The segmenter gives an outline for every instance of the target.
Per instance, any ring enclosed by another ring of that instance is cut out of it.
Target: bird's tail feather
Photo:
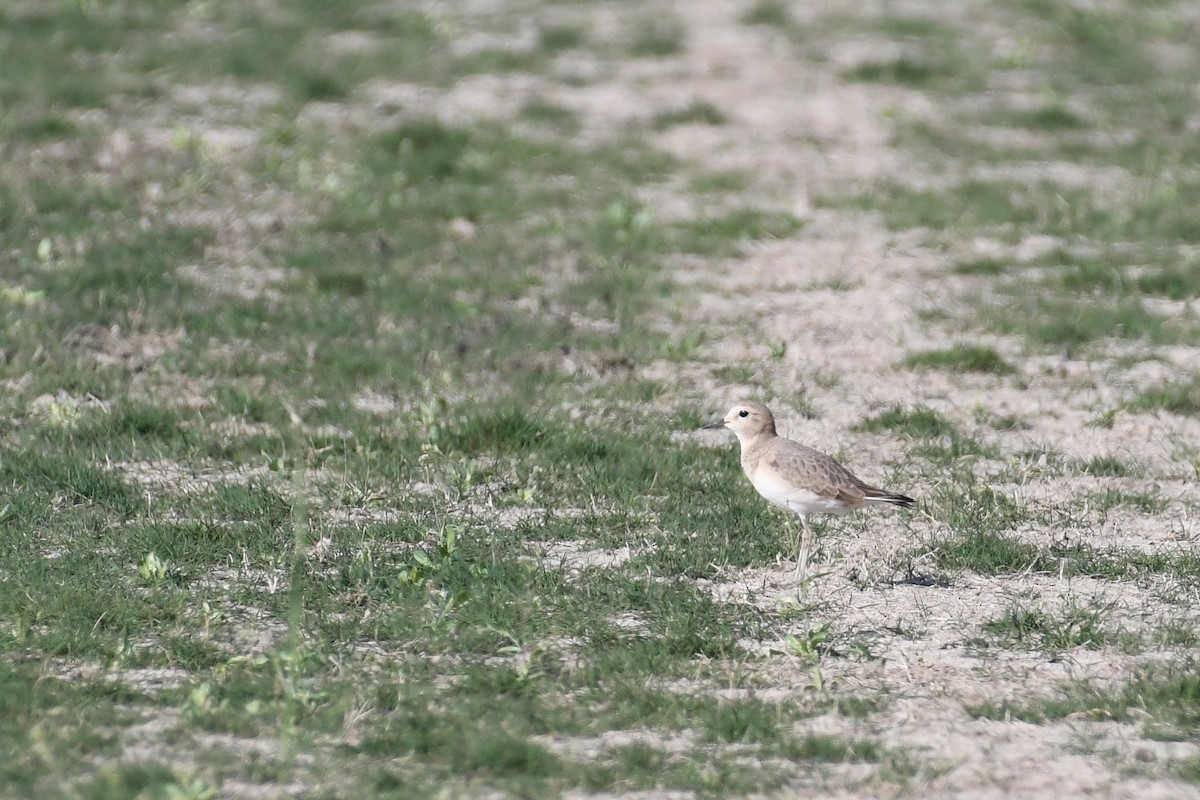
[[[911,508],[916,504],[914,499],[905,495],[878,489],[870,488],[865,493],[865,498],[867,501],[891,505],[902,508]]]

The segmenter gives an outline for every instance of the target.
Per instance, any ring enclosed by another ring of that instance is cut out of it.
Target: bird
[[[907,509],[915,506],[915,500],[905,495],[869,486],[825,453],[778,435],[773,414],[765,404],[744,400],[735,404],[724,417],[702,427],[706,429],[728,429],[736,435],[740,445],[742,468],[756,491],[771,504],[798,514],[802,525],[802,538],[797,543],[798,552],[796,574],[803,587],[803,575],[806,570],[811,533],[807,517],[813,513],[841,514],[869,505],[889,506]]]

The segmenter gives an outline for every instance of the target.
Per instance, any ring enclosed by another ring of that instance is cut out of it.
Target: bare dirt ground
[[[743,257],[724,260],[679,259],[672,274],[687,303],[662,314],[664,335],[702,327],[707,335],[700,362],[641,364],[645,377],[667,378],[699,407],[716,415],[747,390],[712,378],[713,365],[745,365],[758,372],[787,434],[841,457],[869,482],[886,483],[881,464],[901,458],[899,442],[851,432],[851,427],[883,406],[925,404],[972,431],[977,408],[993,415],[1018,414],[1026,426],[987,434],[1005,455],[1043,446],[1072,459],[1113,453],[1142,462],[1167,495],[1182,500],[1154,519],[1113,514],[1100,524],[1083,509],[1079,531],[1056,525],[1019,531],[1022,538],[1045,543],[1069,534],[1151,551],[1195,538],[1187,506],[1197,498],[1190,471],[1178,461],[1172,443],[1200,435],[1200,424],[1121,412],[1109,430],[1086,427],[1099,411],[1144,377],[1065,357],[1028,357],[1015,339],[968,334],[996,348],[1029,379],[1022,384],[969,375],[914,375],[895,366],[908,352],[952,343],[957,337],[920,318],[917,312],[951,302],[956,287],[945,248],[927,247],[924,236],[892,233],[869,214],[812,208],[809,198],[849,184],[864,187],[883,181],[926,187],[942,180],[890,145],[890,116],[936,114],[929,100],[909,90],[843,82],[838,72],[873,53],[872,41],[846,41],[826,63],[802,62],[778,29],[740,24],[746,5],[730,0],[700,0],[675,4],[687,44],[681,54],[623,65],[582,85],[492,75],[465,82],[439,102],[444,113],[503,114],[534,90],[582,115],[583,135],[700,100],[719,108],[729,119],[722,125],[679,125],[656,135],[656,144],[702,173],[731,169],[751,176],[751,188],[738,198],[722,196],[707,210],[683,184],[660,186],[640,199],[659,218],[690,218],[734,199],[794,213],[807,223],[793,238],[749,245]],[[1111,608],[1110,624],[1133,632],[1172,618],[1199,599],[1195,587],[1046,576],[962,577],[948,586],[907,586],[894,554],[939,532],[937,518],[879,513],[829,525],[808,599],[838,632],[867,641],[876,660],[823,662],[823,681],[849,693],[890,697],[888,709],[865,720],[826,714],[807,723],[815,733],[868,733],[939,768],[923,776],[931,795],[975,798],[1092,796],[1154,798],[1200,797],[1197,789],[1164,776],[1157,764],[1195,755],[1196,745],[1145,740],[1135,726],[1084,718],[1044,725],[972,718],[963,706],[1050,695],[1066,681],[1086,678],[1110,686],[1161,656],[1152,647],[1133,655],[1114,647],[1070,651],[1054,659],[1037,649],[973,649],[966,643],[1021,596],[1048,608],[1101,600]],[[797,597],[790,562],[774,568],[731,572],[710,585],[714,596],[777,607]],[[1035,475],[994,487],[1046,507],[1074,507],[1073,494],[1117,479],[1060,479]],[[809,665],[773,658],[756,667],[781,692],[804,691],[812,682]],[[850,797],[881,790],[858,785],[850,768],[815,777],[805,796]],[[565,8],[595,31],[619,26],[610,8]],[[590,65],[564,58],[555,68],[561,74],[586,72]],[[1096,184],[1122,178],[1074,171],[1075,179]],[[816,408],[817,418],[803,421],[796,409],[799,397]],[[914,481],[894,488],[919,496],[935,487]],[[824,4],[796,4],[794,15],[820,15]],[[942,4],[909,3],[930,16],[948,12]],[[965,251],[1003,248],[994,242],[963,243]],[[784,359],[768,358],[775,342],[788,343]],[[1179,363],[1196,364],[1197,350],[1181,349]],[[732,441],[712,435],[713,448],[734,448]],[[1017,260],[1036,241],[1006,253]],[[1001,463],[977,466],[983,478]]]

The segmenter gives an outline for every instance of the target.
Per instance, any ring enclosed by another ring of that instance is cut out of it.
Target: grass
[[[1163,550],[1152,553],[1099,548],[1087,543],[1069,542],[1042,545],[1022,540],[1011,533],[1018,525],[1035,521],[1037,515],[1016,501],[987,489],[973,489],[966,492],[956,492],[953,500],[943,496],[933,501],[942,504],[940,514],[946,518],[950,534],[935,539],[929,547],[913,554],[930,555],[936,568],[953,572],[966,570],[985,575],[1041,574],[1045,575],[1080,576],[1116,581],[1142,576],[1163,575],[1186,582],[1200,573],[1200,560],[1188,552]],[[1148,495],[1140,509],[1147,514],[1162,510],[1161,500]],[[1121,495],[1118,503],[1136,505],[1140,497]]]
[[[1133,464],[1111,455],[1094,456],[1090,461],[1080,463],[1080,468],[1084,474],[1100,477],[1139,477],[1143,470]]]
[[[1121,633],[1107,625],[1107,618],[1112,609],[1100,602],[1082,603],[1070,599],[1061,609],[1048,609],[1041,603],[1033,604],[1019,599],[1000,617],[985,622],[982,627],[989,646],[1043,649],[1056,659],[1064,652],[1077,648],[1096,649],[1121,640]]]
[[[666,110],[656,115],[652,121],[652,127],[661,130],[684,124],[723,125],[727,120],[726,115],[718,108],[709,102],[700,100],[693,100],[687,105],[680,108]]]
[[[685,47],[685,28],[679,20],[668,16],[660,16],[640,20],[633,29],[632,36],[628,49],[630,55],[636,57],[664,57],[681,53]]]
[[[585,5],[496,10],[297,1],[282,9],[217,0],[203,4],[15,3],[0,10],[0,43],[22,69],[0,76],[0,131],[6,146],[0,197],[0,551],[0,750],[0,796],[197,797],[290,790],[328,797],[675,793],[718,798],[776,793],[853,768],[852,786],[875,794],[920,793],[932,769],[875,735],[891,695],[852,674],[890,633],[918,638],[912,619],[886,619],[826,647],[829,607],[779,601],[746,575],[777,568],[781,520],[745,483],[735,452],[701,444],[693,381],[773,382],[808,373],[827,394],[852,385],[805,362],[804,340],[764,327],[756,362],[709,363],[732,329],[718,319],[697,319],[678,267],[723,258],[735,275],[750,242],[841,234],[776,209],[794,204],[795,178],[685,163],[652,148],[650,128],[745,124],[736,113],[680,93],[645,124],[601,124],[581,97],[636,66],[653,91],[707,42],[682,18],[637,12],[598,26]],[[901,118],[907,102],[880,106],[915,167],[928,147],[946,183],[826,181],[817,216],[866,211],[904,245],[944,253],[960,284],[981,290],[953,345],[909,355],[906,368],[1005,376],[1026,365],[969,341],[978,326],[1071,352],[1119,341],[1139,351],[1188,342],[1196,324],[1180,305],[1198,291],[1195,147],[1187,122],[1195,76],[1185,31],[1162,18],[1028,2],[988,12],[1019,46],[1006,56],[930,16],[887,13],[868,22],[899,52],[848,68],[858,91],[919,93],[939,111],[923,128]],[[1037,507],[993,476],[1035,460],[967,436],[917,384],[911,398],[878,406],[858,429],[907,443],[906,466],[938,526],[910,559],[951,575],[932,590],[953,593],[958,574],[1076,576],[1154,586],[1196,584],[1200,560],[1183,545],[1144,552],[1025,535],[1068,522],[1075,509]],[[1143,708],[1154,737],[1195,737],[1194,664],[1136,673],[1115,699],[1077,687],[1049,706],[992,707],[976,713],[1040,719],[1080,712],[1117,718]],[[1023,600],[981,626],[984,658],[1000,648],[1027,648],[1057,658],[1077,648],[1132,647],[1114,609],[1094,601],[1055,606]],[[829,73],[820,52],[860,22],[839,11],[802,26],[786,3],[748,4],[740,35],[767,37]],[[1169,494],[1122,485],[1083,497],[1095,513],[1161,514]],[[1128,398],[1124,411],[1194,414],[1194,386],[1188,376]],[[1139,463],[1106,456],[1046,468],[1126,481],[1143,477]],[[1144,637],[1181,650],[1195,646],[1195,630],[1177,620]],[[662,192],[695,193],[713,213],[680,218]],[[990,104],[1016,76],[1034,81],[1034,102]],[[1118,180],[1115,190],[1058,178],[1063,163]],[[820,714],[853,719],[855,736],[830,735],[804,721]],[[1062,243],[1040,258],[1017,257],[1018,245],[1043,235]],[[850,680],[822,680],[818,661],[842,657]],[[498,85],[503,114],[463,101]],[[1033,179],[988,171],[997,164],[1039,165]],[[1176,73],[1160,70],[1157,52],[1179,52]],[[989,258],[962,256],[987,239]],[[801,130],[793,145],[825,146]]]
[[[860,422],[856,429],[867,432],[888,432],[918,438],[926,438],[957,435],[957,429],[951,422],[932,409],[920,406],[910,409],[894,406]]]
[[[1193,178],[1179,174],[1176,166],[1191,159],[1196,146],[1175,124],[1186,106],[1185,93],[1200,71],[1195,59],[1168,68],[1150,54],[1181,42],[1181,30],[1115,9],[1074,9],[1038,0],[988,17],[1026,42],[1007,57],[963,46],[951,28],[924,20],[886,15],[870,22],[846,17],[841,24],[857,32],[902,41],[904,55],[862,63],[846,73],[851,79],[897,84],[923,93],[941,108],[937,120],[899,120],[895,143],[945,168],[941,174],[970,176],[933,189],[889,182],[856,194],[819,198],[826,205],[875,211],[895,231],[921,230],[934,240],[951,241],[969,234],[1013,245],[1031,235],[1051,235],[1063,243],[1067,258],[1055,265],[1040,257],[1023,264],[1004,254],[965,260],[953,267],[956,273],[986,279],[987,290],[972,297],[960,317],[969,326],[982,323],[996,333],[1024,337],[1033,350],[1097,353],[1122,340],[1142,343],[1150,355],[1157,346],[1190,342],[1195,335],[1193,314],[1171,314],[1145,298],[1160,296],[1180,300],[1195,296],[1196,272],[1192,248],[1198,233],[1185,211],[1200,189]],[[1059,163],[1064,171],[1122,171],[1130,176],[1123,186],[1106,188],[1091,180],[1061,182],[1034,164]],[[1006,79],[1031,72],[1044,76],[1036,102],[1007,103]],[[1137,118],[1135,135],[1124,147],[1110,143],[1123,121]],[[997,103],[974,103],[981,87],[969,88],[972,80],[994,87]],[[1090,92],[1087,105],[1065,102]],[[1011,176],[1021,171],[1029,176],[1015,182]]]
[[[1021,704],[1009,703],[985,704],[967,709],[975,716],[987,719],[1015,719],[1041,724],[1072,717],[1121,722],[1141,721],[1144,736],[1171,741],[1189,740],[1200,727],[1200,682],[1194,661],[1184,660],[1177,663],[1142,669],[1122,685],[1111,691],[1086,683],[1064,686],[1056,696]]]
[[[501,126],[417,115],[339,131],[266,115],[278,128],[242,159],[205,161],[191,144],[120,165],[122,181],[101,191],[64,161],[28,177],[25,197],[4,196],[3,244],[24,259],[6,264],[4,380],[33,376],[4,400],[0,550],[15,564],[0,594],[0,684],[13,704],[0,731],[5,749],[24,754],[0,770],[0,793],[52,796],[206,792],[234,780],[265,788],[298,779],[317,790],[434,794],[471,773],[473,784],[527,796],[578,788],[594,791],[665,786],[719,796],[775,785],[787,777],[745,764],[733,745],[774,754],[809,703],[716,702],[708,693],[666,694],[652,685],[684,678],[715,683],[706,665],[744,660],[743,639],[763,636],[764,617],[714,600],[693,581],[726,566],[768,562],[779,548],[765,511],[729,498],[696,515],[674,502],[704,480],[729,482],[736,467],[697,445],[677,449],[665,430],[651,449],[643,427],[578,426],[552,396],[573,405],[598,390],[617,402],[641,402],[646,386],[602,381],[589,389],[558,368],[554,354],[635,363],[660,354],[641,312],[663,295],[658,262],[671,252],[731,252],[750,239],[792,234],[799,222],[756,210],[667,228],[629,198],[633,187],[666,176],[674,164],[624,132],[584,147],[571,139],[577,120],[564,108],[533,100],[522,111],[544,138],[528,139]],[[235,30],[203,64],[165,62],[152,37],[129,45],[129,61],[192,80],[211,73],[282,86],[282,102],[352,103],[364,82],[393,68],[388,60],[322,64],[299,76],[287,71],[298,30],[216,4],[214,27],[244,23],[264,36],[259,54]],[[555,752],[534,738],[637,729],[661,734],[694,729],[703,748],[687,759],[619,751],[584,760]],[[575,575],[567,564],[529,555],[535,541],[586,541],[597,548],[630,546],[636,556],[623,566]],[[278,203],[296,212],[258,231],[249,249],[222,226],[176,224],[227,207],[251,216]],[[433,29],[392,28],[312,7],[319,31],[369,28],[387,39],[436,40]],[[532,64],[443,61],[432,55],[406,75],[435,85],[476,69],[512,69]],[[287,273],[280,280],[234,287],[218,275],[227,258]],[[557,314],[516,312],[532,296],[602,323],[564,330]],[[129,752],[116,732],[158,721],[151,759]],[[265,753],[233,759],[209,735],[267,741]],[[162,205],[148,208],[130,185],[166,180]],[[576,35],[544,30],[540,47],[556,51],[584,44]],[[131,677],[67,683],[67,669],[108,671]],[[167,686],[134,691],[143,670],[171,670]],[[362,394],[396,399],[386,417],[358,408]],[[488,508],[537,512],[532,521],[501,525]],[[567,253],[571,269],[558,277],[525,266],[559,261]],[[613,622],[631,608],[647,609],[632,632]],[[681,359],[697,348],[701,334],[671,345]],[[28,145],[73,131],[49,124]],[[672,530],[690,528],[693,545],[675,547]],[[662,447],[679,456],[666,467],[650,454]],[[265,125],[254,108],[243,109],[242,125]],[[645,55],[669,53],[663,32]],[[84,24],[64,5],[57,23]],[[172,769],[186,755],[196,774]]]
[[[1129,406],[1132,410],[1147,411],[1165,411],[1169,413],[1190,416],[1200,413],[1200,381],[1194,378],[1188,381],[1171,382],[1160,386],[1144,390],[1133,399]]]
[[[648,451],[643,426],[576,425],[569,411],[597,393],[631,408],[661,390],[637,379],[581,383],[561,366],[567,353],[588,363],[640,363],[661,354],[642,312],[665,297],[660,260],[676,252],[733,251],[745,240],[794,233],[797,221],[755,210],[676,227],[660,224],[631,198],[638,187],[663,179],[677,166],[624,129],[582,145],[574,112],[534,97],[520,111],[535,132],[411,113],[333,129],[297,113],[306,104],[356,105],[372,80],[409,80],[433,92],[476,70],[538,69],[549,55],[590,44],[583,28],[542,28],[533,53],[484,50],[454,59],[433,22],[420,13],[303,3],[281,19],[220,2],[201,11],[218,44],[198,51],[165,8],[62,6],[4,11],[6,42],[20,34],[31,71],[0,89],[21,110],[4,124],[16,149],[0,200],[4,343],[0,377],[11,385],[0,414],[0,551],[13,566],[0,590],[0,685],[7,700],[0,740],[17,757],[0,766],[0,795],[204,796],[234,781],[264,789],[298,780],[318,793],[432,795],[465,784],[529,797],[562,791],[676,788],[717,797],[778,784],[788,776],[748,765],[733,746],[774,754],[810,703],[717,702],[709,692],[672,695],[653,686],[685,678],[718,685],[708,666],[745,659],[742,640],[764,636],[765,617],[714,600],[693,581],[726,565],[768,562],[779,545],[763,510],[728,498],[698,518],[672,500],[694,489],[696,476],[729,481],[736,467],[697,445],[678,450],[663,430],[657,444],[679,455],[666,469]],[[140,125],[126,91],[182,132],[153,152],[106,160],[69,109],[107,107],[129,127]],[[219,157],[175,98],[149,90],[158,81],[240,86],[231,99],[211,102],[213,119],[262,134],[237,157]],[[555,752],[536,736],[590,736],[630,729],[665,735],[689,729],[700,738],[690,757],[615,750],[590,759]],[[582,572],[535,554],[543,540],[633,551],[628,564]],[[634,52],[660,58],[684,46],[679,25],[644,27]],[[78,139],[80,144],[25,170],[35,148]],[[348,31],[362,47],[336,56],[318,45]],[[157,727],[145,754],[123,737],[143,724]],[[233,758],[221,737],[265,743]],[[646,609],[634,631],[615,623],[631,608]],[[254,219],[245,239],[218,219]],[[390,400],[382,416],[359,403],[364,396]],[[672,532],[687,524],[694,544],[676,548]],[[262,86],[275,98],[261,108],[245,99]],[[119,48],[121,60],[68,57]],[[702,334],[671,344],[685,359]],[[554,308],[569,308],[584,324],[566,326]],[[687,115],[716,122],[711,110],[695,105]],[[531,514],[501,524],[497,510]],[[561,264],[561,274],[527,266]]]
[[[851,208],[881,212],[890,228],[896,230],[927,228],[940,231],[982,228],[1007,228],[1029,224],[1037,220],[1037,213],[1023,187],[1011,186],[990,182],[968,181],[944,190],[915,190],[897,185],[889,185],[844,201]]]
[[[788,238],[803,227],[803,222],[791,214],[778,212],[766,212],[756,209],[746,208],[731,211],[721,216],[701,219],[678,226],[675,235],[678,248],[683,252],[702,255],[714,255],[735,254],[743,242],[765,239]]]
[[[763,25],[786,29],[791,23],[791,17],[787,5],[777,0],[759,0],[741,16],[741,23],[748,25]]]
[[[950,348],[913,353],[904,359],[903,365],[910,368],[921,368],[942,369],[955,372],[972,372],[1005,375],[1014,372],[1013,366],[1004,359],[991,347],[962,343],[958,343]]]

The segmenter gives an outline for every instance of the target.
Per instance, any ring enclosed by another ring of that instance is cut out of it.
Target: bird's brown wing
[[[803,483],[806,489],[820,496],[838,500],[853,505],[862,502],[870,488],[842,466],[821,452],[787,439],[779,438],[773,442],[764,460],[781,474],[793,479],[797,483]]]

